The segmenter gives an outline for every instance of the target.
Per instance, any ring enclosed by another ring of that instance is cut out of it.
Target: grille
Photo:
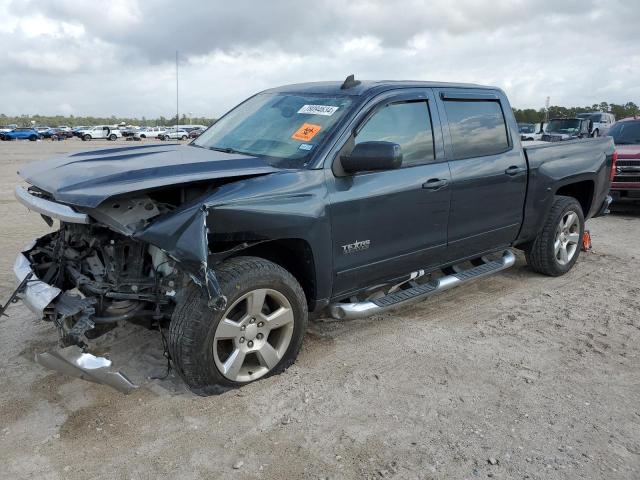
[[[640,159],[618,159],[616,163],[617,166],[640,166]]]
[[[614,177],[613,182],[616,183],[640,183],[640,175],[630,175],[618,176],[618,175]]]

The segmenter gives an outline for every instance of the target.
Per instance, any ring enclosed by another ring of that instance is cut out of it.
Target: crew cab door
[[[451,206],[448,226],[449,262],[510,245],[516,238],[522,222],[527,178],[527,164],[520,143],[512,112],[506,98],[500,93],[489,93],[485,90],[461,89],[450,90],[438,89],[437,94],[438,107],[442,115],[445,146],[451,172]]]
[[[450,180],[449,168],[444,156],[439,120],[431,89],[410,89],[388,93],[369,102],[354,120],[334,157],[332,171],[327,169],[335,278],[333,297],[352,292],[439,262],[446,247],[447,219],[449,210]],[[350,153],[355,145],[365,141],[385,141],[399,144],[403,153],[402,168],[382,171],[365,171],[349,175],[341,171],[340,156]]]

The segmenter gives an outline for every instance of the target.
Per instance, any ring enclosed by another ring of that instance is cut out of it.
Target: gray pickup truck
[[[18,172],[30,186],[15,189],[18,200],[50,224],[59,219],[59,229],[31,242],[16,258],[15,271],[20,284],[13,299],[20,299],[59,332],[60,348],[35,355],[39,364],[127,392],[136,386],[106,358],[90,354],[90,341],[124,322],[134,321],[160,331],[167,339],[167,354],[178,373],[193,391],[203,395],[221,392],[285,370],[298,355],[310,315],[349,319],[365,317],[405,306],[452,287],[500,271],[514,264],[513,248],[522,249],[532,270],[555,277],[569,271],[578,259],[586,219],[606,213],[615,150],[610,138],[584,139],[522,147],[516,122],[505,94],[497,88],[474,85],[403,81],[357,81],[351,76],[344,81],[291,85],[264,91],[242,102],[189,145],[161,144],[100,149],[29,164]]]

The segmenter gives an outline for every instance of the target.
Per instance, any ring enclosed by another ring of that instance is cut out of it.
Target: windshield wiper
[[[225,148],[219,147],[207,147],[211,150],[232,154],[239,154],[248,155],[247,153],[239,151],[229,147],[223,147]]]

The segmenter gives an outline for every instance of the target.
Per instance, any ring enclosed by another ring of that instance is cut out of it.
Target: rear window
[[[509,147],[507,129],[502,109],[498,101],[488,100],[446,100],[444,103],[450,131],[454,158],[458,159],[492,155],[506,151]]]

